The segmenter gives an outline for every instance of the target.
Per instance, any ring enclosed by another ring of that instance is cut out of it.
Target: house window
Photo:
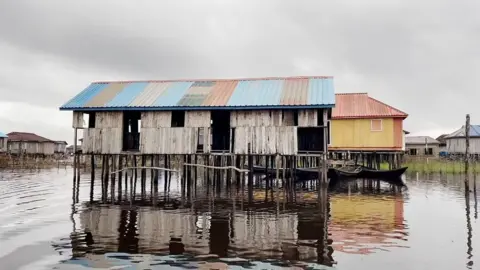
[[[185,111],[172,111],[171,122],[171,127],[184,127],[185,121]]]
[[[409,155],[417,155],[417,149],[409,149],[408,151]]]
[[[371,131],[382,131],[383,127],[382,124],[382,120],[380,119],[372,119],[371,122]]]
[[[426,148],[425,150],[424,148],[425,154],[426,155],[433,155],[433,149],[431,148]]]

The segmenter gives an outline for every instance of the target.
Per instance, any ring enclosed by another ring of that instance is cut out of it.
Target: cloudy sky
[[[210,0],[192,1],[130,1],[2,0],[0,6],[0,130],[5,132],[16,131],[30,131],[52,139],[72,141],[71,112],[60,112],[57,108],[93,81],[116,80],[250,77],[306,75],[334,75],[336,92],[368,92],[371,96],[409,113],[404,128],[416,134],[439,135],[444,132],[451,132],[463,124],[466,112],[471,114],[473,124],[480,123],[480,62],[480,0],[384,0],[314,1],[298,0],[286,1]]]

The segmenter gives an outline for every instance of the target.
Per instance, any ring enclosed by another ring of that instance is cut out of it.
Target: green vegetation
[[[464,173],[465,167],[465,163],[462,161],[457,161],[434,159],[429,159],[427,163],[427,159],[417,159],[415,160],[407,160],[406,162],[402,163],[402,167],[408,167],[408,172],[431,173],[440,173],[459,174]],[[470,172],[480,172],[480,162],[470,162]],[[381,163],[381,169],[389,169],[388,163]]]

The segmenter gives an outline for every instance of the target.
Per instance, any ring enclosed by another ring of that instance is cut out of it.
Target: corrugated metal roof
[[[292,107],[302,108],[315,107],[333,107],[335,103],[333,77],[286,77],[282,78],[236,79],[230,80],[198,80],[164,81],[112,82],[99,82],[93,83],[84,90],[61,107],[60,110],[127,110],[131,109],[142,110],[201,109],[205,107],[209,109],[221,108],[254,109]]]
[[[48,139],[33,133],[21,132],[11,132],[7,134],[8,136],[9,141],[20,141],[39,142],[53,142],[52,140]]]
[[[462,126],[461,128],[454,132],[446,136],[445,135],[445,139],[463,137],[465,137],[465,126]],[[470,126],[469,135],[471,137],[480,137],[480,125],[472,125]]]
[[[7,138],[8,136],[4,133],[0,132],[0,138]]]
[[[416,144],[425,145],[426,143],[429,144],[439,144],[440,142],[431,137],[427,136],[406,136],[405,139],[405,143],[408,144]]]
[[[409,115],[391,106],[384,103],[373,98],[369,97],[367,93],[343,93],[341,94],[336,94],[336,100],[335,107],[332,112],[332,119],[368,118],[383,117],[400,117],[405,118]]]

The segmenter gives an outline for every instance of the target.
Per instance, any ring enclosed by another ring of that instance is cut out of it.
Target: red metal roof
[[[8,136],[9,141],[18,141],[37,142],[54,142],[51,140],[35,134],[34,133],[20,132],[12,132],[7,134]]]
[[[342,93],[335,95],[336,100],[336,104],[332,112],[332,118],[335,119],[369,118],[378,118],[391,117],[406,118],[408,114],[382,102],[371,97],[369,97],[367,93]]]

